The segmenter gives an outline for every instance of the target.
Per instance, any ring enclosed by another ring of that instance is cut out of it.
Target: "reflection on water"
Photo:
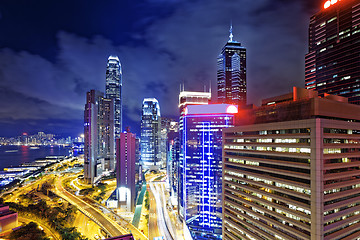
[[[24,163],[30,161],[28,160],[29,158],[29,147],[27,146],[20,146],[21,159],[21,163]]]
[[[31,148],[28,146],[0,146],[0,170],[3,170],[4,167],[17,166],[23,163],[28,162],[34,161],[36,158],[40,158],[45,157],[51,155],[69,155],[69,147],[63,147],[57,146],[53,147],[47,146],[41,146],[38,148]]]

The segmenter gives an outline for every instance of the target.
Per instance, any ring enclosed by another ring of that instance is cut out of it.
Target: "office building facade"
[[[311,17],[309,27],[309,50],[305,58],[305,88],[318,91],[321,96],[325,93],[343,96],[348,98],[350,103],[360,104],[360,9],[360,2],[357,0],[336,1],[330,0],[324,3],[323,9]]]
[[[96,177],[100,176],[103,171],[113,171],[115,166],[114,121],[114,107],[113,100],[104,98],[104,93],[94,90],[91,91],[87,92],[87,96],[84,113],[84,178],[87,183],[93,184]]]
[[[179,127],[179,123],[175,121],[171,121],[169,130],[168,135],[168,146],[167,166],[166,164],[167,169],[167,173],[168,177],[167,180],[169,184],[170,190],[170,194],[172,202],[172,205],[177,205],[178,191],[178,182],[179,178],[178,171],[178,167],[180,155],[180,148]]]
[[[221,239],[221,231],[222,221],[221,217],[222,207],[221,201],[222,183],[221,179],[222,155],[222,129],[233,126],[233,116],[237,111],[237,106],[226,104],[212,104],[210,105],[188,105],[183,116],[182,147],[182,157],[180,158],[179,169],[180,180],[179,181],[179,209],[180,215],[186,223],[194,239]]]
[[[120,134],[120,139],[116,140],[116,145],[117,152],[116,156],[117,164],[116,174],[119,205],[119,207],[128,212],[133,212],[135,207],[135,200],[136,196],[135,191],[135,185],[136,163],[137,152],[136,145],[137,147],[135,134],[128,132],[124,132]]]
[[[223,129],[223,239],[309,239],[313,240],[346,239],[357,239],[360,235],[360,160],[360,106],[348,104],[346,99],[338,96],[330,95],[320,98],[316,91],[295,88],[291,93],[265,100],[261,107],[246,111],[240,111],[236,127]]]
[[[117,56],[109,56],[108,59],[106,73],[106,80],[105,97],[108,99],[113,99],[114,103],[114,114],[115,134],[115,138],[119,138],[122,131],[122,69],[121,64]]]
[[[247,90],[246,77],[246,48],[242,46],[239,42],[233,40],[232,27],[231,25],[229,40],[223,48],[220,55],[217,59],[217,75],[218,97],[218,103],[223,103],[241,105],[245,105],[246,103]]]
[[[154,98],[144,98],[142,106],[141,131],[141,141],[140,145],[141,149],[141,163],[144,169],[157,170],[161,168],[160,140],[161,123],[160,106],[158,101]]]
[[[184,128],[183,127],[183,119],[185,115],[185,110],[188,105],[208,105],[211,100],[211,91],[207,92],[202,92],[186,91],[182,89],[179,94],[179,103],[178,105],[180,114],[179,123],[179,133],[180,149],[184,149],[182,145],[183,143],[182,137]],[[182,150],[180,150],[179,156],[179,160],[177,164],[178,166],[178,177],[179,175],[177,190],[178,194],[177,197],[177,201],[179,206],[178,211],[179,217],[180,215],[183,220],[184,218],[184,214],[183,216],[184,211],[181,204],[180,203],[182,200],[183,191],[182,193],[183,188],[181,187],[183,184],[183,179],[181,178],[181,174],[179,170],[179,168],[183,168],[183,162],[185,161],[181,160],[184,158]]]

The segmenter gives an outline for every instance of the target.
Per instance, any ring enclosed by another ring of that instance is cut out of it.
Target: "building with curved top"
[[[109,99],[114,99],[114,110],[115,138],[120,138],[120,134],[122,131],[122,69],[120,61],[117,56],[109,56],[107,64],[106,75],[106,82],[105,97]]]
[[[161,123],[160,106],[158,100],[154,98],[144,98],[142,106],[141,129],[141,140],[140,144],[141,152],[141,164],[143,167],[143,169],[158,170],[161,166],[160,141]]]

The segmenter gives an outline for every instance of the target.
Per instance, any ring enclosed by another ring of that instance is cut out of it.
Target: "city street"
[[[165,188],[165,182],[153,181],[159,177],[155,176],[150,178],[149,179],[149,184],[150,192],[149,190],[150,196],[150,206],[149,229],[149,239],[153,239],[153,237],[162,236],[166,239],[174,239],[178,240],[184,239],[182,232],[179,228],[180,225],[175,217],[170,218],[168,209],[166,205]]]
[[[149,215],[149,239],[154,239],[154,237],[158,237],[162,236],[159,229],[158,224],[158,218],[156,204],[155,198],[152,192],[153,191],[149,191],[150,208]]]

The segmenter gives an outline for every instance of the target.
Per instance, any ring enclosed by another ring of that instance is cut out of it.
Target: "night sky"
[[[216,98],[216,59],[228,39],[230,22],[232,21],[234,38],[247,48],[247,71],[248,103],[259,104],[261,99],[289,92],[293,86],[304,87],[304,57],[307,51],[307,31],[310,16],[319,11],[324,1],[318,0],[190,0],[96,1],[90,0],[84,1],[0,0],[0,136],[15,136],[27,131],[31,134],[41,131],[57,134],[61,136],[77,136],[83,132],[83,114],[86,92],[93,88],[104,91],[107,56],[118,55],[122,64],[123,72],[123,80],[124,126],[130,126],[133,131],[139,133],[141,106],[144,97],[155,97],[160,101],[161,116],[178,117],[177,103],[180,84],[185,83],[185,90],[200,91],[212,85],[213,98]]]

